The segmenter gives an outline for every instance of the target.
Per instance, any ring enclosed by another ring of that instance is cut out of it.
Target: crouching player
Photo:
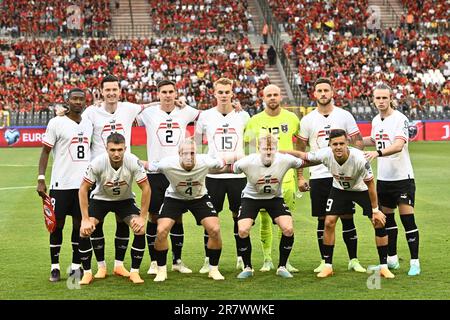
[[[107,139],[107,153],[96,157],[89,165],[79,191],[79,198],[82,215],[79,250],[84,272],[83,277],[79,283],[83,285],[89,284],[94,280],[91,269],[92,247],[90,236],[98,223],[103,221],[108,212],[114,212],[131,227],[134,233],[134,239],[131,249],[131,258],[132,264],[129,277],[132,282],[138,284],[144,282],[139,275],[139,269],[145,250],[145,227],[147,219],[151,190],[144,167],[136,156],[126,152],[125,137],[118,133],[112,133]],[[137,208],[131,188],[134,179],[142,190],[141,209]],[[88,206],[88,191],[95,182],[96,187],[91,194],[91,198]]]
[[[205,179],[210,169],[219,169],[225,166],[224,160],[217,160],[205,155],[196,155],[196,146],[194,140],[184,140],[179,147],[179,154],[176,156],[167,157],[156,163],[146,163],[148,171],[163,173],[169,182],[169,186],[166,190],[164,201],[157,218],[157,237],[155,243],[155,251],[158,267],[157,274],[154,281],[161,282],[167,280],[167,269],[166,265],[168,248],[168,243],[167,238],[170,231],[175,222],[182,214],[188,210],[192,212],[198,225],[203,225],[209,237],[207,248],[210,266],[208,276],[215,280],[224,280],[224,278],[218,270],[218,266],[222,248],[222,244],[218,214],[214,208],[205,186]]]
[[[272,222],[280,227],[282,234],[279,246],[280,255],[278,267],[276,274],[284,278],[293,278],[292,274],[287,270],[286,266],[294,241],[293,219],[288,207],[285,203],[282,194],[282,186],[283,178],[290,168],[298,168],[315,164],[320,164],[311,162],[307,164],[302,160],[287,154],[282,154],[277,152],[278,139],[269,133],[260,137],[258,147],[259,153],[252,154],[239,160],[232,165],[231,171],[235,173],[244,173],[247,177],[247,184],[244,189],[241,204],[238,215],[239,250],[242,255],[245,268],[237,277],[243,279],[253,276],[253,270],[251,260],[251,256],[252,248],[250,238],[250,231],[258,214],[261,209],[265,209],[272,219]]]
[[[361,206],[363,210],[363,214],[370,218],[375,230],[375,239],[379,257],[380,265],[380,274],[386,278],[394,278],[394,275],[388,270],[387,263],[388,238],[385,228],[385,215],[378,209],[378,200],[373,176],[371,168],[362,151],[348,146],[348,138],[346,132],[341,129],[335,129],[330,131],[329,140],[329,147],[321,149],[316,152],[286,151],[288,153],[298,156],[304,160],[309,161],[320,161],[326,166],[333,176],[333,186],[328,197],[326,209],[324,240],[324,249],[325,267],[316,276],[320,278],[328,277],[333,275],[332,261],[335,239],[335,228],[337,220],[341,215],[350,214],[354,213],[354,202]]]

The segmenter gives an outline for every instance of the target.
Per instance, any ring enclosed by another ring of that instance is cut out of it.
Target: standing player
[[[362,138],[355,120],[350,113],[333,105],[333,91],[332,82],[326,78],[319,78],[314,85],[314,95],[317,100],[317,108],[302,118],[300,125],[300,131],[299,150],[304,152],[308,144],[311,151],[315,152],[323,148],[327,148],[329,144],[329,134],[332,129],[343,129],[351,139],[351,143],[359,149],[363,149],[363,145]],[[326,207],[328,196],[331,190],[333,181],[332,175],[324,165],[321,165],[310,168],[310,180],[308,185],[303,176],[303,169],[298,170],[298,183],[300,191],[304,192],[310,190],[312,216],[318,217],[317,238],[322,259],[321,264],[313,271],[317,273],[321,272],[325,264],[323,244],[323,237]],[[342,223],[342,235],[347,248],[349,259],[348,269],[360,272],[366,272],[365,268],[361,266],[357,258],[357,234],[352,214],[348,215],[341,215],[340,219]]]
[[[83,285],[89,284],[94,280],[91,269],[92,247],[90,236],[99,222],[103,221],[108,212],[112,211],[132,229],[135,235],[131,250],[131,257],[132,265],[129,277],[132,282],[138,284],[144,282],[139,275],[139,269],[145,250],[145,225],[147,218],[151,190],[147,178],[145,170],[137,157],[130,153],[126,153],[126,142],[124,136],[118,133],[113,133],[107,137],[107,154],[103,154],[95,158],[90,164],[84,176],[79,192],[79,199],[82,216],[80,232],[80,254],[84,271],[83,277],[79,283]],[[142,190],[141,205],[140,211],[136,206],[131,188],[134,179]],[[88,191],[95,184],[97,185],[91,194],[88,206]]]
[[[50,186],[50,195],[56,216],[57,224],[55,231],[50,236],[51,274],[49,281],[54,282],[60,280],[60,274],[59,255],[63,239],[63,231],[66,215],[72,215],[72,256],[71,275],[77,271],[81,276],[79,250],[79,234],[81,219],[81,214],[78,199],[78,191],[85,171],[89,163],[90,155],[90,144],[92,132],[92,125],[88,119],[82,119],[81,114],[86,102],[85,92],[77,87],[69,91],[67,101],[70,110],[65,116],[52,118],[48,124],[43,141],[43,146],[39,162],[39,171],[37,192],[44,199],[47,191],[45,177],[50,151],[53,151],[53,162]]]
[[[223,159],[231,155],[236,155],[241,158],[244,154],[244,147],[243,140],[245,127],[250,118],[249,114],[245,111],[236,111],[232,103],[233,93],[233,81],[226,78],[221,78],[214,83],[214,95],[217,101],[217,106],[201,113],[196,125],[197,142],[202,142],[202,135],[206,134],[208,145],[208,153],[211,157]],[[237,216],[241,201],[241,193],[246,183],[246,179],[244,174],[238,174],[229,173],[225,174],[208,174],[206,178],[206,187],[217,214],[222,211],[226,195],[234,223],[234,235],[236,243],[237,257],[237,268],[243,269],[243,263],[238,250],[238,237]],[[207,252],[208,235],[205,230],[204,240],[206,256],[204,264],[199,273],[205,273],[209,272],[209,260]]]
[[[259,136],[263,133],[270,133],[278,138],[278,147],[281,149],[290,150],[294,149],[293,141],[294,137],[298,137],[300,122],[297,116],[293,113],[282,108],[280,104],[282,99],[280,88],[275,85],[269,85],[264,88],[263,94],[264,96],[265,107],[264,111],[252,117],[247,124],[246,130],[244,138],[247,143],[256,143]],[[264,264],[260,271],[265,272],[269,271],[274,268],[271,256],[273,234],[272,227],[272,220],[270,216],[266,211],[261,211],[261,240],[264,256]],[[289,170],[283,180],[283,197],[286,205],[291,209],[295,207],[295,178],[293,170]],[[286,267],[289,272],[297,272],[299,271],[287,262]],[[281,229],[278,234],[281,236]]]
[[[232,167],[232,171],[238,173],[245,173],[248,181],[242,195],[242,204],[239,211],[238,220],[238,237],[239,249],[242,254],[245,268],[237,277],[241,279],[247,278],[253,276],[253,270],[251,262],[251,253],[252,249],[249,232],[260,210],[265,208],[273,223],[278,225],[282,233],[279,246],[280,257],[278,267],[276,274],[284,278],[293,278],[292,274],[287,270],[286,265],[289,256],[294,242],[294,234],[292,217],[288,207],[284,202],[281,189],[283,184],[283,178],[290,168],[298,168],[304,165],[303,161],[290,155],[277,153],[278,138],[270,134],[265,134],[258,139],[258,153],[251,154],[237,161]]]
[[[90,120],[93,124],[93,132],[91,152],[91,160],[106,153],[106,142],[109,135],[113,133],[121,133],[125,138],[126,147],[126,152],[130,154],[131,148],[131,131],[132,125],[136,117],[142,110],[151,105],[141,105],[119,101],[121,92],[118,78],[112,75],[108,75],[101,80],[101,91],[104,102],[99,106],[92,106],[86,109],[81,116]],[[123,262],[128,245],[129,239],[129,227],[116,214],[115,253],[114,274],[121,276],[128,277],[130,273],[123,267]],[[103,221],[100,221],[91,237],[93,248],[98,264],[98,270],[94,278],[105,278],[107,274],[106,264],[104,260],[105,244],[103,229]]]
[[[168,247],[167,236],[178,217],[188,210],[191,211],[196,219],[197,225],[203,225],[209,236],[207,246],[209,261],[209,277],[215,280],[225,280],[219,271],[218,267],[222,246],[219,221],[218,215],[207,192],[205,185],[205,178],[209,169],[219,169],[224,167],[225,163],[223,160],[213,159],[206,155],[202,155],[196,156],[196,146],[193,140],[184,140],[179,147],[179,155],[165,158],[158,162],[149,164],[149,170],[164,173],[170,184],[166,191],[164,202],[158,214],[157,238],[155,242],[155,250],[158,266],[158,270],[154,281],[159,282],[167,280],[167,271],[166,264]]]
[[[187,125],[198,117],[199,111],[189,106],[182,108],[176,106],[176,86],[173,81],[165,80],[161,80],[157,86],[158,90],[159,104],[151,108],[145,110],[138,116],[138,122],[144,124],[146,128],[147,138],[147,158],[149,162],[157,162],[163,158],[169,156],[177,156],[179,144],[185,139]],[[150,215],[146,231],[147,243],[151,261],[150,268],[147,274],[156,274],[157,270],[157,265],[154,247],[157,230],[157,216],[163,202],[166,189],[169,185],[167,178],[161,173],[150,172],[147,176],[152,188],[149,211]],[[173,259],[172,270],[182,273],[191,273],[192,271],[184,265],[181,259],[182,248],[184,240],[184,232],[181,214],[173,226],[170,234],[173,254]]]
[[[325,231],[324,230],[323,248],[325,261],[325,265],[316,277],[323,278],[328,277],[333,275],[332,261],[335,239],[335,228],[337,220],[341,215],[346,215],[354,213],[354,203],[359,204],[363,210],[363,214],[370,218],[375,229],[375,237],[380,263],[380,274],[386,278],[393,278],[395,277],[389,270],[387,266],[387,251],[388,239],[385,227],[385,216],[379,209],[373,174],[369,163],[365,158],[363,152],[359,150],[348,146],[348,137],[345,130],[339,129],[333,129],[329,134],[329,148],[322,148],[315,152],[288,151],[288,153],[294,154],[307,161],[320,161],[326,166],[333,176],[333,185],[329,194],[326,206]]]
[[[376,145],[376,151],[366,152],[366,158],[370,160],[378,158],[377,189],[381,209],[386,216],[386,229],[389,237],[388,264],[389,268],[396,269],[400,268],[397,253],[397,237],[398,231],[394,216],[394,210],[398,207],[401,220],[404,227],[411,257],[408,275],[415,276],[420,274],[419,251],[419,232],[415,222],[414,214],[415,192],[415,186],[414,175],[408,149],[408,132],[409,122],[406,116],[391,107],[392,91],[390,87],[384,84],[379,84],[373,91],[373,101],[380,113],[372,121],[371,137],[364,137],[365,145]]]

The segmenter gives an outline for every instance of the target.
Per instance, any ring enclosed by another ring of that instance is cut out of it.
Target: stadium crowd
[[[90,36],[103,37],[107,36],[111,21],[111,17],[109,0],[79,0],[59,1],[55,0],[39,1],[17,0],[4,0],[0,2],[0,35],[13,36],[11,37],[44,35],[52,37],[58,36]]]
[[[248,39],[232,40],[222,37],[184,37],[182,38],[160,38],[140,40],[84,39],[65,41],[59,39],[55,41],[47,40],[24,40],[2,45],[5,55],[0,55],[0,94],[3,98],[0,103],[12,110],[29,111],[33,105],[35,111],[46,109],[51,103],[63,103],[63,95],[74,86],[85,88],[96,88],[104,75],[110,73],[120,75],[122,95],[127,102],[150,102],[156,99],[156,82],[164,78],[169,78],[177,81],[178,94],[185,96],[189,104],[199,109],[206,109],[213,106],[212,82],[225,75],[236,80],[235,91],[236,97],[250,113],[254,114],[261,104],[258,94],[269,81],[262,52],[257,53],[252,50]],[[88,103],[92,102],[92,96],[88,96]]]
[[[197,0],[167,1],[149,0],[151,10],[150,15],[155,27],[155,31],[167,34],[188,33],[198,34],[213,33],[221,34],[232,33],[239,34],[242,36],[248,32],[248,21],[251,20],[251,16],[247,10],[247,1],[229,0],[219,0],[215,1],[209,0]]]
[[[409,105],[411,109],[423,107],[427,104],[437,106],[449,105],[450,93],[450,57],[448,51],[449,37],[445,35],[434,38],[419,35],[413,31],[409,33],[387,31],[381,39],[377,37],[347,37],[337,34],[331,39],[325,35],[320,35],[316,37],[305,34],[294,39],[292,43],[285,48],[288,54],[296,59],[299,73],[299,84],[312,100],[312,89],[310,84],[320,77],[327,75],[333,75],[337,92],[336,104],[342,106],[348,100],[360,99],[368,102],[371,95],[371,89],[379,82],[387,82],[394,88],[397,101],[402,105]]]

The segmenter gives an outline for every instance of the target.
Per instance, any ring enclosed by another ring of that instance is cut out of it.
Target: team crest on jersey
[[[365,163],[365,168],[366,170],[370,170],[370,163],[368,162]]]
[[[288,124],[281,124],[281,130],[283,133],[287,133],[288,131]]]

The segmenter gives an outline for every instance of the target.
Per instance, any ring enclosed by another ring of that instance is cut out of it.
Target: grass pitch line
[[[0,188],[0,191],[7,190],[23,189],[36,188],[36,186],[23,186],[19,187],[8,187]]]

